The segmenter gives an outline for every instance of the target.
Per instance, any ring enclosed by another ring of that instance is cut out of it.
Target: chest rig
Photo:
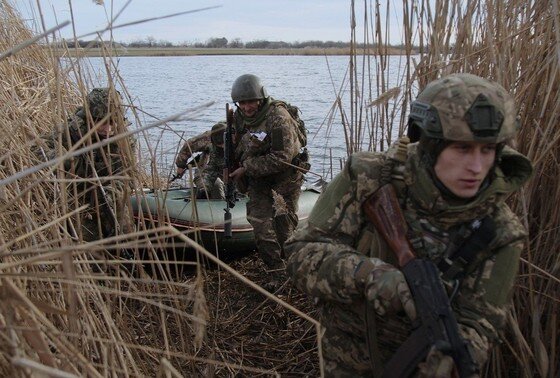
[[[434,224],[417,209],[411,201],[405,181],[405,173],[409,141],[407,137],[403,137],[387,151],[385,163],[381,169],[380,186],[390,183],[394,187],[406,221],[408,225],[407,236],[417,256],[434,261],[442,273],[442,278],[446,281],[459,281],[472,271],[483,261],[488,257],[488,246],[496,235],[496,226],[491,216],[456,225],[448,229],[444,229]],[[366,229],[358,245],[358,249],[371,257],[377,257],[395,265],[393,253],[376,238],[373,225],[368,222]]]

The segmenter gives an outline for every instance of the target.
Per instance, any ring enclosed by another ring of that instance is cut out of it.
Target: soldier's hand
[[[402,272],[389,264],[383,264],[377,266],[371,271],[366,279],[365,286],[365,294],[368,301],[373,304],[375,310],[378,315],[383,316],[387,314],[395,314],[402,311],[413,321],[416,317],[416,311],[410,291]]]
[[[241,167],[239,168],[238,168],[229,175],[229,177],[235,181],[240,180],[244,176],[246,171],[245,167]]]
[[[418,377],[423,378],[444,378],[457,377],[459,376],[453,360],[451,356],[445,354],[436,348],[432,347],[425,361],[419,364],[418,369],[419,369],[419,373]]]

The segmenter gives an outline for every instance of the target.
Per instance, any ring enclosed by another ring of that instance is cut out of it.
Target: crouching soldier
[[[91,241],[129,231],[131,223],[128,203],[131,191],[129,176],[133,166],[135,142],[129,138],[123,138],[66,160],[64,164],[65,175],[70,181],[66,190],[74,199],[77,205],[89,204],[88,209],[80,215],[82,240]],[[66,124],[58,126],[51,135],[44,138],[44,143],[35,149],[42,159],[52,159],[63,155],[69,151],[83,148],[126,131],[128,123],[124,115],[120,94],[112,88],[94,88],[86,97],[85,104],[77,109],[69,118]]]
[[[517,125],[513,98],[499,85],[471,74],[454,74],[429,83],[410,107],[409,135],[419,135],[419,141],[382,153],[360,152],[351,156],[343,171],[330,183],[316,204],[304,229],[297,232],[286,244],[288,274],[298,288],[317,298],[321,311],[321,322],[326,331],[321,341],[326,376],[347,377],[370,376],[383,373],[396,376],[448,377],[458,370],[461,376],[476,376],[488,358],[491,349],[500,339],[526,233],[520,221],[505,203],[506,198],[528,180],[532,171],[531,163],[527,158],[507,146],[505,142],[516,135]],[[446,317],[434,318],[436,327],[424,331],[423,337],[414,340],[421,349],[416,360],[411,359],[417,349],[402,353],[398,349],[432,314],[424,302],[434,300],[433,296],[414,297],[417,287],[428,283],[409,280],[410,267],[398,260],[386,231],[387,226],[392,226],[396,235],[401,234],[416,258],[435,268],[433,288],[441,288],[443,310],[449,310]],[[397,223],[373,224],[370,214],[380,216],[378,208],[369,214],[367,204],[382,189],[391,188],[404,227],[399,230]],[[459,339],[423,345],[454,329]],[[440,327],[441,320],[449,323]]]

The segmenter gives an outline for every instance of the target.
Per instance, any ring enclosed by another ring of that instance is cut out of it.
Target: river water
[[[343,106],[349,106],[348,72],[349,56],[189,56],[185,57],[123,57],[113,60],[123,84],[116,84],[120,88],[125,87],[136,107],[140,110],[138,119],[130,109],[127,115],[134,125],[146,125],[184,110],[210,102],[214,102],[193,118],[170,123],[139,136],[141,165],[156,167],[161,175],[174,171],[174,159],[182,141],[209,129],[216,122],[225,119],[225,105],[234,106],[230,96],[232,83],[239,76],[246,73],[253,73],[260,77],[268,92],[274,98],[284,100],[299,107],[308,132],[308,145],[312,166],[311,170],[329,181],[340,169],[340,162],[348,156],[340,112],[331,112],[339,92]],[[399,57],[390,57],[389,66],[394,67],[389,76],[389,87],[397,85],[404,64]],[[100,58],[89,58],[93,76],[106,77],[104,61]]]

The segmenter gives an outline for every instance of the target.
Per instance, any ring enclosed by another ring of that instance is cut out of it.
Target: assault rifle
[[[226,102],[226,118],[227,124],[224,136],[224,160],[225,166],[224,171],[225,194],[226,206],[224,216],[224,235],[227,239],[232,237],[232,216],[230,211],[235,205],[235,188],[233,180],[229,178],[229,174],[233,172],[234,168],[234,159],[233,155],[234,151],[233,132],[233,110],[229,108],[229,104]]]
[[[396,256],[401,270],[405,277],[413,298],[418,318],[413,323],[413,331],[406,341],[400,346],[384,368],[383,377],[408,377],[412,375],[419,364],[425,360],[430,350],[434,346],[443,353],[452,357],[459,377],[469,377],[478,374],[478,365],[474,360],[467,342],[461,338],[456,320],[447,294],[440,278],[440,272],[432,261],[415,257],[410,241],[406,237],[407,225],[401,210],[394,187],[390,183],[378,189],[363,205],[363,210]]]

